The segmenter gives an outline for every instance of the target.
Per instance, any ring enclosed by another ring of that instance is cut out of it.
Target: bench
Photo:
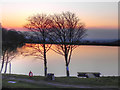
[[[48,73],[46,79],[49,80],[55,80],[54,74],[52,73]]]
[[[80,77],[93,78],[100,77],[101,73],[97,72],[76,72],[79,74],[76,76]]]

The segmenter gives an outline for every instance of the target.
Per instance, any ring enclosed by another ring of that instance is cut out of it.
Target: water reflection
[[[103,76],[104,75],[118,75],[118,47],[98,46],[80,46],[74,50],[72,56],[70,66],[70,75],[75,76],[77,75],[77,72],[101,72]],[[44,71],[43,60],[39,59],[40,58],[35,58],[32,56],[22,57],[24,56],[20,56],[15,58],[14,59],[12,62],[12,73],[19,74],[28,74],[30,70],[35,74],[33,75],[44,75]],[[64,76],[66,75],[65,66],[64,57],[58,54],[51,50],[49,50],[47,54],[48,66],[48,72],[52,72],[53,73],[57,76]],[[28,48],[24,48],[21,50],[25,50]],[[54,46],[55,45],[51,46],[54,47]],[[32,52],[32,49],[31,50]]]

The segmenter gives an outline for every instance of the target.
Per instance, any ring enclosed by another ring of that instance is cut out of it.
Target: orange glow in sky
[[[118,26],[118,10],[117,1],[115,4],[114,2],[110,3],[111,2],[103,3],[87,2],[81,3],[83,2],[73,2],[75,3],[67,2],[60,2],[44,3],[46,2],[38,3],[31,3],[33,2],[27,3],[14,3],[11,2],[7,3],[2,3],[1,7],[2,9],[2,26],[8,28],[21,28],[26,24],[27,20],[28,17],[34,15],[38,13],[44,13],[49,14],[60,13],[64,11],[69,11],[75,13],[80,18],[81,22],[85,23],[86,27],[88,28],[92,27],[99,28],[117,28]]]

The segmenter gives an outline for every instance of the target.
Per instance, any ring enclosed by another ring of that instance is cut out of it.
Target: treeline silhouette
[[[7,69],[8,62],[9,64],[10,62],[15,56],[17,52],[17,48],[19,48],[23,46],[25,42],[25,38],[23,34],[20,32],[13,29],[8,30],[5,28],[1,28],[2,32],[2,49],[1,47],[2,51],[1,62],[2,63],[0,72],[2,72],[4,65],[5,63],[5,69],[4,73],[6,73]]]
[[[103,46],[120,46],[120,40],[118,39],[119,40],[115,39],[117,40],[107,40],[109,41],[105,40],[107,41],[102,40],[98,41],[100,40],[87,40],[77,41],[73,43],[69,43],[69,42],[65,44],[73,45],[90,45]],[[30,44],[31,43],[36,44],[34,43],[38,44],[42,44],[43,42],[39,40],[36,40],[36,37],[32,37],[32,39],[30,36],[28,39],[27,37],[25,43],[29,43]],[[65,43],[58,42],[60,43],[56,42],[53,42],[55,41],[51,42],[53,41],[47,41],[46,44],[63,44]]]

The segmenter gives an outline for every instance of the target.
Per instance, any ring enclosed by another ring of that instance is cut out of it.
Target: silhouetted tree
[[[36,35],[38,41],[42,42],[44,44],[39,44],[29,45],[29,46],[34,48],[35,49],[39,52],[40,52],[39,57],[41,57],[41,55],[44,59],[44,74],[46,77],[47,73],[47,61],[46,54],[49,49],[50,49],[51,45],[46,45],[46,42],[50,40],[50,38],[48,37],[50,37],[49,33],[50,31],[49,30],[51,21],[47,15],[43,14],[37,14],[37,15],[29,17],[28,20],[28,25],[27,23],[24,27],[33,32],[35,33],[32,35]]]
[[[7,69],[8,63],[12,63],[11,62],[17,55],[18,57],[18,53],[17,50],[15,50],[8,52],[9,51],[6,52],[4,60],[5,60],[5,69],[4,73],[6,73]],[[12,68],[8,68],[10,69]],[[10,70],[10,71],[11,71],[12,70]]]
[[[5,59],[5,54],[7,50],[7,47],[5,41],[6,43],[6,41],[5,37],[7,33],[7,30],[5,28],[1,28],[2,32],[2,44],[1,51],[2,49],[2,54],[1,59],[2,57],[1,61],[2,63],[1,67],[1,71],[0,71],[1,73],[4,65],[5,60],[4,57]]]
[[[17,50],[18,47],[22,47],[24,44],[24,39],[25,41],[24,37],[21,32],[18,32],[13,29],[8,30],[4,28],[2,28],[2,60],[1,71],[1,73],[5,62],[6,64],[4,73],[6,73],[7,69],[7,66],[10,61],[14,58],[16,54],[15,54]]]
[[[86,34],[85,35],[86,30],[84,24],[80,22],[79,18],[73,13],[69,12],[65,12],[64,14],[64,12],[61,14],[57,14],[53,15],[51,21],[52,19],[52,24],[51,22],[52,28],[52,32],[54,32],[53,36],[54,40],[54,41],[59,43],[58,45],[54,45],[57,47],[53,49],[52,50],[59,54],[64,56],[66,65],[66,73],[68,78],[69,76],[69,64],[71,59],[72,51],[77,47],[79,46],[74,44],[76,43],[76,42],[81,40]]]

